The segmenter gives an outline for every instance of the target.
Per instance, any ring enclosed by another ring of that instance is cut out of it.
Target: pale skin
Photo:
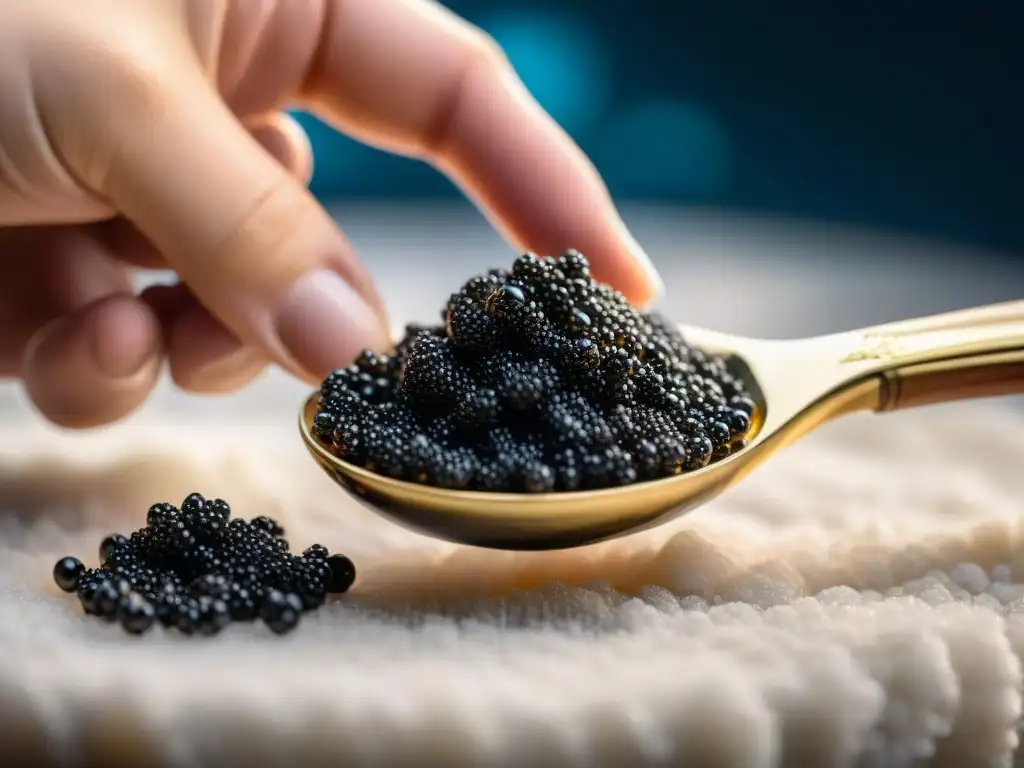
[[[313,165],[303,131],[281,110],[301,105],[363,142],[429,162],[463,189],[513,247],[548,255],[575,247],[589,256],[596,275],[642,306],[657,296],[661,283],[643,252],[628,233],[594,167],[525,90],[501,52],[483,32],[428,0],[0,0],[0,378],[20,378],[38,410],[58,425],[80,428],[115,422],[145,402],[166,364],[179,387],[199,393],[240,389],[272,363],[312,383],[351,360],[362,347],[387,347],[386,314],[378,293],[340,229],[305,189]],[[137,267],[172,269],[181,284],[133,293],[130,273]]]

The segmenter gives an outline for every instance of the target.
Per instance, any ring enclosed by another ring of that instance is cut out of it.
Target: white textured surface
[[[60,435],[35,421],[11,389],[0,395],[0,765],[90,762],[269,765],[488,765],[905,766],[930,758],[944,766],[1011,765],[1021,707],[1024,642],[1024,473],[1020,472],[1024,413],[1015,400],[940,407],[893,415],[850,417],[795,445],[724,497],[685,519],[640,536],[573,552],[513,554],[454,547],[396,529],[351,503],[307,459],[293,429],[302,387],[272,375],[236,398],[201,402],[165,390],[136,417],[109,430],[82,435]],[[228,498],[239,514],[279,516],[297,547],[316,540],[354,557],[360,578],[349,596],[306,618],[299,632],[280,639],[256,627],[235,627],[213,640],[186,639],[158,631],[138,640],[81,616],[76,601],[52,587],[49,567],[63,553],[92,554],[102,534],[136,527],[151,501],[178,500],[192,490]],[[805,307],[765,331],[823,330],[830,293],[806,279],[787,306]],[[466,263],[430,276],[425,307],[466,274]],[[1006,290],[994,267],[983,286],[947,283],[952,299]],[[890,319],[900,312],[860,304],[855,322]],[[754,320],[740,312],[731,316],[732,329]]]

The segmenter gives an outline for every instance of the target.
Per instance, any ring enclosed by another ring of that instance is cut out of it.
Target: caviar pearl
[[[356,576],[356,570],[352,561],[343,555],[335,554],[327,558],[327,562],[330,572],[327,583],[327,591],[336,594],[345,593],[354,583]]]
[[[58,560],[53,569],[53,578],[57,586],[63,591],[69,593],[75,592],[78,587],[80,579],[85,570],[84,564],[76,558],[68,556]]]
[[[217,635],[233,621],[251,621],[261,616],[271,631],[281,635],[297,627],[302,612],[314,610],[323,603],[328,591],[345,592],[355,579],[355,569],[349,558],[331,553],[319,543],[311,545],[300,555],[292,554],[282,526],[270,517],[260,515],[250,521],[231,517],[230,506],[224,501],[191,494],[177,507],[168,503],[154,504],[147,513],[147,526],[126,537],[116,533],[105,538],[99,548],[101,567],[89,570],[76,558],[66,557],[57,562],[52,573],[56,583],[65,592],[76,592],[85,613],[109,622],[117,622],[128,634],[143,635],[156,624],[195,637]]]
[[[96,614],[101,618],[108,621],[115,621],[120,601],[122,596],[115,584],[108,580],[100,583],[96,590],[93,603]]]
[[[750,427],[750,418],[747,412],[740,410],[734,410],[729,416],[728,426],[732,435],[742,435],[746,434]]]
[[[151,628],[155,620],[155,612],[153,607],[147,600],[137,593],[131,593],[121,598],[118,610],[118,619],[125,631],[131,634],[142,634]]]

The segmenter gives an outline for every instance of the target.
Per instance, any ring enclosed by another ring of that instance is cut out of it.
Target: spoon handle
[[[882,381],[878,410],[886,411],[956,400],[1024,393],[1024,301],[1014,301],[878,326],[860,331],[858,345],[844,358],[842,362],[873,361]]]

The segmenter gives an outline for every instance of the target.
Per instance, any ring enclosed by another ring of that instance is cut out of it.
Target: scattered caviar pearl
[[[327,585],[327,591],[336,594],[345,593],[354,583],[356,576],[356,570],[352,561],[343,555],[335,554],[327,558],[326,563],[330,570]]]
[[[587,258],[575,250],[551,259],[523,253],[508,270],[496,269],[472,278],[448,298],[437,326],[410,326],[391,355],[363,351],[354,365],[333,372],[323,381],[312,432],[341,459],[393,478],[446,488],[498,492],[546,493],[607,488],[696,471],[745,447],[756,407],[745,383],[730,370],[726,361],[689,345],[672,323],[659,315],[638,313],[621,294],[593,280]]]
[[[252,621],[259,618],[277,635],[297,628],[302,613],[322,606],[328,592],[345,592],[355,578],[355,569],[349,558],[331,553],[321,544],[312,544],[300,555],[292,554],[282,526],[270,517],[258,516],[249,521],[233,517],[226,501],[191,494],[177,507],[169,503],[154,504],[147,512],[147,525],[126,537],[117,533],[106,537],[99,547],[100,567],[88,570],[77,558],[66,557],[57,562],[53,571],[54,581],[65,592],[76,592],[85,613],[121,626],[126,633],[141,636],[157,624],[187,635],[210,636],[218,634],[235,621]]]
[[[55,582],[60,589],[65,592],[71,593],[75,592],[78,587],[80,578],[85,570],[84,564],[76,558],[68,556],[60,559],[55,565],[53,571],[53,577]]]

